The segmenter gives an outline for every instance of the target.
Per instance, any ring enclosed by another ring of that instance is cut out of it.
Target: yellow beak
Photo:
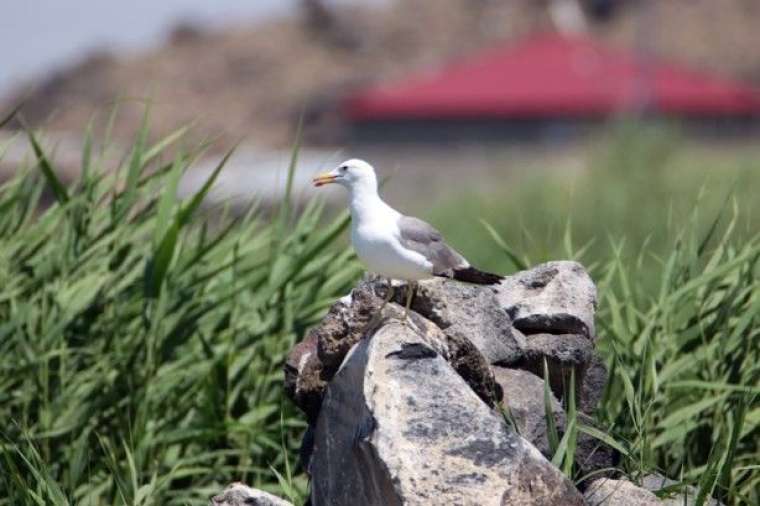
[[[335,182],[336,176],[330,173],[324,173],[320,174],[313,178],[313,182],[314,186],[318,187]]]

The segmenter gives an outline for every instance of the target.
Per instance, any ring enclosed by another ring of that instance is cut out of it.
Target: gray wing
[[[427,258],[433,265],[433,274],[451,276],[454,269],[469,267],[468,261],[445,243],[439,231],[424,221],[417,218],[406,216],[401,216],[398,221],[400,232],[400,241],[405,248],[418,252]]]

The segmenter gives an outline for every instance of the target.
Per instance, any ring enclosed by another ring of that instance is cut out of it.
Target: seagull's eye
[[[340,171],[344,173],[347,172],[348,168],[347,166],[341,166],[339,169]]]

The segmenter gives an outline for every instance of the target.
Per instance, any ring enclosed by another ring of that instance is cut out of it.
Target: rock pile
[[[273,495],[263,491],[249,487],[241,483],[232,483],[220,494],[213,497],[211,501],[211,506],[292,506],[291,503]]]
[[[548,367],[551,409],[561,437],[566,424],[565,398],[573,370],[579,422],[588,425],[606,382],[607,370],[594,351],[596,288],[583,267],[574,261],[550,262],[509,277],[498,286],[476,286],[440,279],[422,282],[412,303],[409,319],[405,321],[400,298],[405,288],[394,290],[400,296],[382,308],[382,316],[374,321],[389,287],[385,281],[364,281],[332,307],[322,321],[291,352],[285,366],[285,392],[305,414],[309,424],[302,447],[301,462],[311,479],[311,506],[476,505],[576,505],[663,504],[651,492],[619,478],[614,469],[619,457],[613,449],[579,432],[575,460],[583,475],[593,474],[591,480],[577,487],[552,464],[545,405],[544,363]],[[254,499],[240,504],[270,504]]]

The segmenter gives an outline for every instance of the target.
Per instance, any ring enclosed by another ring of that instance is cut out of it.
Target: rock
[[[668,506],[695,506],[698,493],[698,489],[692,486],[685,486],[681,487],[673,487],[680,489],[674,491],[665,498],[661,499],[661,504]],[[641,487],[654,493],[666,488],[678,485],[678,482],[656,473],[652,473],[644,476],[641,480]],[[712,498],[708,498],[705,502],[705,506],[724,506],[721,502]]]
[[[530,444],[507,427],[498,413],[488,408],[441,355],[426,343],[412,328],[390,320],[371,337],[356,344],[329,385],[316,426],[314,452],[310,464],[312,483],[312,505],[317,506],[367,505],[374,506],[449,504],[475,505],[583,505],[583,499],[571,483]]]
[[[242,483],[237,482],[231,484],[220,494],[212,498],[210,505],[213,506],[294,506],[290,502],[263,491],[249,487]]]
[[[518,427],[520,434],[538,449],[546,458],[551,458],[545,413],[544,392],[544,381],[535,375],[525,371],[498,367],[492,368],[496,379],[503,391],[503,402],[509,409]],[[565,414],[561,405],[554,395],[551,395],[551,401],[556,427],[565,427]]]
[[[324,392],[327,386],[327,382],[324,376],[322,363],[319,359],[317,352],[317,333],[310,333],[304,340],[296,344],[289,354],[284,367],[285,378],[284,383],[286,394],[307,415],[307,420],[311,423],[315,421],[318,414]]]
[[[446,279],[435,279],[419,282],[411,308],[440,327],[446,335],[456,340],[466,339],[472,342],[490,364],[509,365],[517,362],[522,356],[522,345],[513,331],[511,319],[500,305],[493,287],[468,284]],[[402,285],[395,291],[396,301],[400,304],[405,304],[406,285]]]
[[[641,487],[653,492],[656,492],[664,488],[669,487],[673,485],[677,485],[678,482],[670,479],[662,475],[654,473],[646,475],[641,479]]]
[[[536,447],[548,460],[553,457],[549,444],[545,412],[544,393],[544,380],[526,371],[494,367],[494,374],[497,382],[503,390],[503,402],[509,409],[516,422],[521,435]],[[619,457],[614,450],[596,439],[584,433],[578,432],[575,461],[583,475],[596,471],[613,467]],[[552,393],[551,401],[555,424],[561,438],[566,426],[566,413],[557,398]],[[586,425],[592,425],[592,421],[579,413],[579,420]]]
[[[588,486],[584,495],[587,506],[662,506],[662,502],[651,492],[645,489],[641,488],[626,480],[618,480],[606,478],[603,478],[592,481]]]
[[[306,415],[310,424],[315,422],[328,383],[337,370],[349,349],[362,338],[373,316],[380,310],[383,301],[375,292],[377,287],[367,282],[360,284],[349,294],[334,304],[320,323],[312,329],[303,340],[294,346],[287,358],[284,368],[286,394]],[[410,322],[427,340],[431,346],[444,356],[448,356],[447,339],[434,324],[414,313],[410,313]],[[378,323],[390,317],[397,317],[403,313],[403,309],[394,304],[387,304]]]
[[[595,352],[593,352],[590,361],[587,365],[581,383],[580,410],[589,415],[593,414],[602,398],[607,384],[608,376],[607,368],[602,358]]]
[[[535,334],[525,336],[524,356],[518,367],[529,371],[542,378],[544,377],[544,358],[547,362],[550,382],[553,393],[560,399],[564,398],[566,386],[570,383],[571,369],[575,368],[576,392],[581,392],[587,367],[593,356],[593,343],[583,336],[570,334]]]
[[[595,478],[602,476],[610,478],[617,477],[620,473],[614,469],[620,460],[620,453],[599,440],[583,432],[578,431],[575,457],[575,464],[580,470],[583,476],[588,475],[593,472]],[[593,419],[581,412],[577,413],[577,421],[585,426],[595,427],[595,423]]]
[[[367,328],[373,317],[380,309],[386,286],[380,283],[362,282],[347,296],[342,298],[332,306],[323,320],[308,333],[306,337],[291,350],[284,367],[286,393],[300,409],[304,411],[310,424],[315,422],[328,383],[340,366],[350,348],[388,319],[401,319],[406,311],[396,303],[387,303],[373,330]],[[426,344],[451,363],[479,396],[492,407],[500,396],[487,361],[467,338],[457,333],[445,334],[434,323],[412,311],[407,322],[421,337]]]
[[[303,436],[299,450],[299,465],[308,475],[309,465],[314,448],[314,425],[309,424]]]
[[[529,270],[519,272],[506,278],[497,288],[497,298],[501,305],[509,314],[515,327],[527,335],[540,333],[559,334],[579,334],[591,339],[595,337],[594,316],[596,305],[596,287],[583,266],[576,262],[568,261],[556,261],[543,264]]]
[[[449,350],[449,363],[479,397],[490,407],[494,407],[502,399],[502,392],[495,380],[491,368],[486,360],[474,344],[465,337],[458,334],[446,335],[446,340]]]
[[[332,377],[353,345],[361,339],[365,334],[374,330],[366,328],[382,305],[382,299],[385,294],[386,286],[376,282],[362,282],[347,296],[331,307],[328,313],[319,325],[309,333],[316,334],[318,355],[328,376]],[[416,328],[430,344],[445,356],[447,354],[440,330],[436,325],[417,314],[410,312],[409,317],[412,326]],[[405,309],[391,302],[384,307],[382,316],[377,322],[375,329],[386,319],[401,316]]]
[[[694,506],[696,502],[697,490],[690,486],[684,487],[683,491],[676,491],[670,496],[662,499],[657,497],[654,492],[678,483],[658,474],[651,474],[644,477],[640,487],[627,480],[617,480],[605,478],[594,480],[588,487],[584,495],[588,506]],[[723,506],[720,502],[711,498],[704,503],[708,506]]]
[[[348,296],[344,297],[331,307],[327,314],[319,324],[310,331],[308,338],[314,335],[318,346],[318,356],[330,377],[337,370],[346,354],[354,344],[360,340],[372,318],[380,308],[382,302],[366,283],[362,283],[353,290]]]

